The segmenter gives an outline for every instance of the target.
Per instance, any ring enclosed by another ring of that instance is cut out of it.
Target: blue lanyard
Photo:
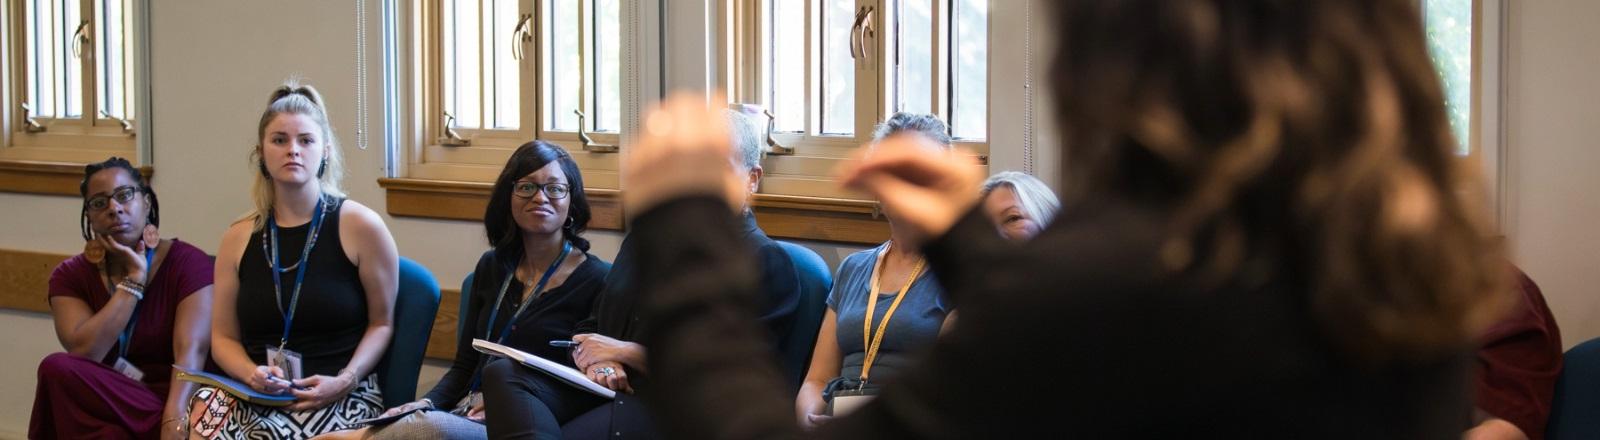
[[[119,348],[119,357],[125,359],[128,351],[132,335],[138,318],[139,302],[135,303],[133,312],[125,328],[118,338]],[[154,275],[154,271],[153,262],[157,249],[151,248],[145,250],[145,258],[147,263],[148,279],[153,281]],[[112,293],[116,293],[113,289]]]
[[[279,346],[280,352],[286,346],[304,278],[309,266],[308,260],[309,254],[314,246],[319,235],[321,224],[325,215],[324,204],[325,198],[319,196],[318,202],[315,208],[316,215],[312,217],[306,243],[302,251],[296,272],[290,303],[286,312],[283,308],[281,294],[282,290],[280,274],[286,270],[281,268],[278,240],[278,228],[272,215],[268,213],[267,222],[270,231],[271,251],[266,257],[271,261],[272,272],[271,276],[275,289],[275,302],[284,318],[283,330]]]
[[[494,343],[503,343],[517,320],[543,289],[550,278],[559,267],[571,250],[570,243],[564,241],[562,251],[542,275],[531,292],[526,296],[520,305],[502,329],[498,338],[494,339]],[[500,288],[486,328],[485,339],[492,334],[493,325],[511,282],[515,277],[515,270],[511,270]]]
[[[562,251],[542,275],[535,285],[502,329],[498,338],[494,339],[494,343],[503,343],[516,321],[537,297],[557,269],[561,266],[571,249],[571,243],[564,241]],[[486,339],[493,334],[494,324],[510,284],[515,277],[516,270],[512,269],[507,275],[501,285],[486,325],[485,335]],[[479,362],[480,372],[475,374],[471,390],[476,392],[481,381],[481,367],[483,363]]]

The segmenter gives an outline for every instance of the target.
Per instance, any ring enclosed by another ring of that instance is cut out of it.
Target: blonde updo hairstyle
[[[278,116],[284,114],[304,115],[310,118],[322,128],[323,162],[319,164],[318,179],[322,193],[327,196],[342,197],[346,194],[342,188],[343,166],[342,153],[335,138],[322,97],[314,87],[291,80],[273,90],[269,97],[268,104],[259,121],[256,143],[249,156],[250,162],[256,165],[259,172],[255,174],[252,194],[254,202],[254,211],[246,216],[253,221],[255,231],[263,229],[275,202],[275,187],[264,164],[262,140],[265,136],[268,125]]]

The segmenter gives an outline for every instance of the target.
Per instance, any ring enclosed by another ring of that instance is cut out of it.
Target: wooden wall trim
[[[452,361],[456,353],[458,320],[461,290],[452,288],[442,288],[441,293],[441,300],[430,335],[425,357],[447,361]],[[459,285],[459,281],[440,280],[440,285]]]
[[[48,298],[48,279],[57,264],[73,256],[60,254],[6,249],[0,249],[0,309],[45,313],[50,313]],[[459,316],[460,289],[441,289],[441,300],[434,322],[426,352],[426,357],[447,361],[453,360],[455,353],[457,320]],[[461,280],[440,280],[441,285],[453,286],[459,284]]]
[[[387,211],[392,216],[414,217],[481,222],[493,184],[485,182],[442,181],[406,178],[384,178],[378,180],[379,186],[386,190]],[[591,208],[592,216],[589,229],[620,231],[624,228],[619,190],[611,189],[586,189]]]
[[[78,197],[85,164],[81,163],[20,160],[0,160],[0,192],[11,192]],[[141,172],[147,180],[154,174],[151,166],[140,167]]]
[[[799,239],[861,245],[874,245],[889,239],[888,224],[879,211],[875,202],[859,200],[764,194],[756,194],[753,204],[758,223],[769,236],[776,238]],[[384,178],[377,182],[386,190],[387,210],[391,216],[413,217],[480,222],[485,209],[492,185],[486,182],[441,181],[409,178]],[[593,213],[592,229],[620,231],[624,229],[624,214],[621,208],[620,191],[612,189],[587,189]]]
[[[56,265],[71,257],[70,255],[14,250],[0,249],[0,308],[25,311],[46,313],[50,311],[48,300],[48,279]],[[74,195],[76,195],[76,184],[74,184]]]

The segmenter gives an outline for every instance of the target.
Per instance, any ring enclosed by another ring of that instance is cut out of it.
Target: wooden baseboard
[[[0,309],[7,309],[32,312],[49,313],[48,292],[48,279],[54,268],[72,255],[4,249],[0,249]],[[430,335],[426,357],[448,361],[454,359],[455,353],[457,320],[459,316],[460,293],[459,289],[441,289],[441,300]]]
[[[46,313],[50,311],[48,300],[48,279],[54,267],[72,256],[50,253],[0,249],[0,308]]]
[[[426,351],[426,357],[441,360],[450,361],[454,359],[456,353],[458,321],[460,314],[459,308],[461,295],[460,289],[441,289],[441,300],[430,335]],[[442,283],[447,285],[452,283]],[[455,284],[459,284],[458,280]]]

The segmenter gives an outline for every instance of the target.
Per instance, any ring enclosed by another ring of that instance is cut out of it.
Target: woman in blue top
[[[796,399],[797,419],[802,426],[810,428],[832,416],[831,404],[837,391],[873,390],[897,371],[914,362],[914,352],[932,344],[953,312],[943,300],[943,290],[927,268],[919,251],[898,237],[894,217],[889,213],[891,239],[876,248],[857,252],[845,258],[837,272],[832,290],[827,299],[828,308],[819,332],[810,367]],[[880,140],[892,136],[925,136],[948,150],[950,140],[945,124],[932,115],[898,113],[877,128],[874,138]]]

